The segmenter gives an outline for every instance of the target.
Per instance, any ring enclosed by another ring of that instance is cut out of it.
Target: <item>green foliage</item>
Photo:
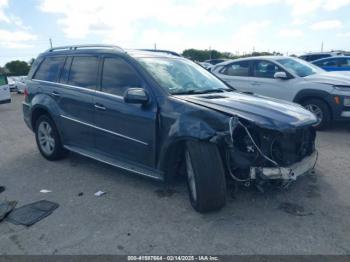
[[[27,75],[30,69],[30,65],[26,62],[24,61],[14,60],[16,61],[12,61],[5,64],[5,70],[9,71],[8,72],[8,75],[12,76],[16,76]]]
[[[231,59],[235,57],[230,53],[228,52],[220,52],[216,50],[211,50],[205,49],[207,50],[191,49],[187,49],[183,51],[182,55],[185,57],[198,62],[202,62],[209,59],[228,58],[229,58]]]

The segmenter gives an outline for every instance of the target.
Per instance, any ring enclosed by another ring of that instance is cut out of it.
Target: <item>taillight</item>
[[[27,98],[29,94],[28,91],[27,87],[25,87],[24,90],[23,95],[24,93],[24,98]]]

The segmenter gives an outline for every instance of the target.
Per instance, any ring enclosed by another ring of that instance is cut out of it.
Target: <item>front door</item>
[[[146,85],[134,68],[126,60],[118,56],[102,57],[101,87],[94,97],[95,115],[94,115],[96,130],[95,144],[98,151],[109,156],[117,160],[128,161],[150,167],[155,167],[155,145],[157,106],[154,100],[147,105],[125,103],[123,97],[124,92],[129,88],[146,88]]]
[[[294,88],[293,90],[294,79],[278,79],[274,78],[275,72],[285,72],[288,76],[288,73],[280,67],[274,63],[270,61],[262,60],[254,60],[252,67],[252,76],[250,79],[250,90],[257,94],[270,97],[286,100],[292,101],[294,97]]]

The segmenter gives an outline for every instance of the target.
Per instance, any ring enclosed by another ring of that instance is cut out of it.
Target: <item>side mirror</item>
[[[141,104],[143,105],[148,103],[149,99],[148,93],[144,89],[140,88],[130,88],[126,90],[124,94],[124,100],[126,103],[137,104]]]
[[[274,78],[277,79],[285,80],[289,78],[288,77],[286,73],[287,72],[277,72],[274,74]]]

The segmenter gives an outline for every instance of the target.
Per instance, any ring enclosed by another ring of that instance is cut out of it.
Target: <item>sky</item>
[[[325,50],[350,49],[350,0],[161,0],[122,0],[0,0],[0,66],[11,60],[21,60],[28,61],[47,49],[50,37],[54,46],[81,44],[94,44],[98,43],[118,45],[124,48],[153,48],[166,49],[181,52],[186,48],[213,49],[240,54],[256,51],[277,51],[289,55],[321,50],[322,42]]]

